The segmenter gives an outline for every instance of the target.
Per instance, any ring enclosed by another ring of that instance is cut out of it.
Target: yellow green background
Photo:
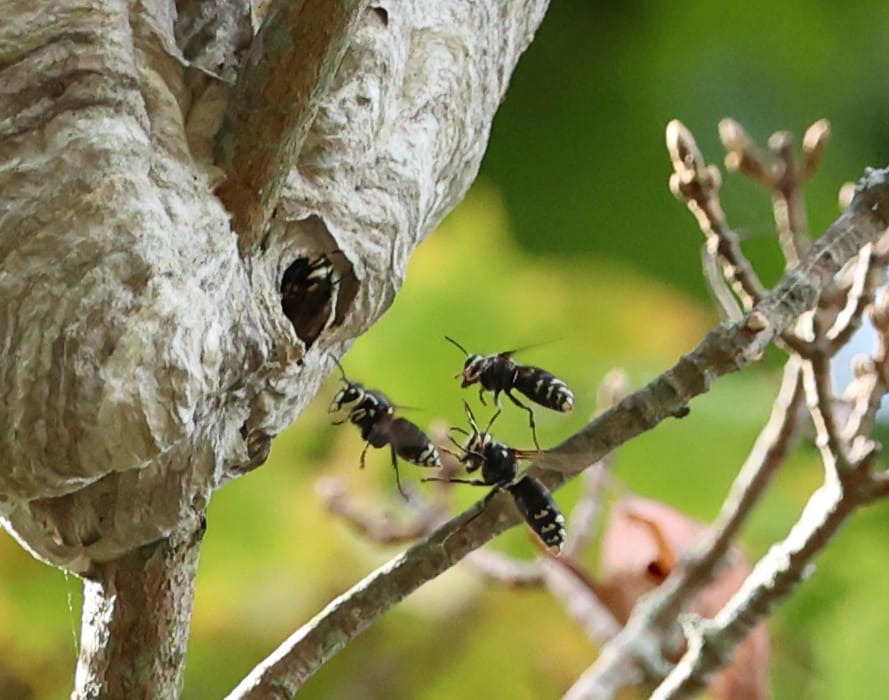
[[[837,215],[836,190],[870,165],[885,165],[889,155],[889,15],[881,3],[659,3],[649,0],[604,6],[580,0],[555,1],[535,42],[524,57],[497,120],[481,175],[467,198],[415,254],[403,290],[386,316],[342,360],[351,376],[416,409],[404,414],[419,424],[463,424],[460,398],[476,399],[453,379],[464,359],[442,336],[451,334],[471,350],[485,353],[540,343],[521,358],[554,371],[574,388],[578,405],[571,416],[538,410],[541,444],[554,444],[584,424],[594,412],[596,388],[606,371],[621,366],[637,389],[695,345],[717,318],[699,271],[701,236],[692,219],[666,190],[669,165],[663,145],[663,125],[676,116],[694,130],[711,161],[720,162],[716,123],[723,115],[738,118],[761,143],[777,128],[800,132],[818,117],[831,119],[834,138],[809,193],[812,229],[819,232]],[[211,505],[201,561],[184,698],[221,698],[255,664],[323,606],[400,550],[368,543],[325,511],[315,485],[322,477],[340,477],[367,507],[396,518],[410,515],[398,497],[385,451],[370,451],[366,470],[358,471],[361,440],[352,426],[331,427],[326,408],[339,383],[332,376],[313,405],[277,440],[267,465],[218,492]],[[596,649],[546,592],[490,585],[465,563],[423,588],[375,624],[313,678],[300,696],[312,699],[432,700],[471,697],[539,700],[558,697],[595,658]],[[813,575],[774,616],[772,674],[776,698],[879,698],[889,686],[886,532],[889,506],[881,504],[859,513],[822,557]],[[623,485],[703,519],[712,518],[769,410],[781,373],[777,351],[758,367],[717,382],[710,394],[694,401],[689,418],[667,422],[618,451],[614,468]],[[31,559],[6,535],[0,535],[0,698],[67,698],[77,655],[80,583]],[[754,559],[785,534],[822,475],[816,452],[802,444],[742,536],[745,549]],[[734,175],[725,186],[725,207],[768,282],[782,269],[771,225],[768,195]],[[515,446],[531,447],[525,416],[507,404],[497,435]],[[517,527],[490,545],[518,556],[533,557],[526,533]],[[403,480],[423,493],[420,469],[404,464]],[[466,487],[455,491],[455,506],[466,506],[483,493]],[[563,509],[570,512],[577,484],[556,494]],[[595,571],[594,547],[585,561]]]

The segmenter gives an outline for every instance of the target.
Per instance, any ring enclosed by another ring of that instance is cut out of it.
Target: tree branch
[[[858,420],[857,412],[864,405],[864,415],[874,411],[886,389],[884,371],[872,369],[885,361],[886,335],[881,331],[875,358],[869,364],[870,376],[876,379],[856,387],[859,396],[852,417],[841,431],[836,419],[835,400],[830,379],[829,355],[819,347],[803,361],[804,388],[824,469],[824,483],[811,497],[802,514],[784,541],[772,547],[735,595],[713,619],[688,618],[684,625],[689,647],[685,655],[652,696],[658,700],[673,700],[692,696],[707,686],[714,672],[724,665],[747,633],[802,581],[816,556],[824,549],[845,521],[859,508],[889,494],[889,477],[885,471],[873,471],[879,446],[868,437],[871,420]],[[848,304],[859,308],[870,266],[870,255],[861,255],[858,284],[850,284]],[[825,336],[816,333],[816,340]]]
[[[708,333],[698,347],[646,387],[629,396],[542,457],[530,470],[554,489],[620,445],[678,412],[695,396],[705,392],[716,378],[740,369],[761,356],[768,343],[793,324],[798,316],[816,304],[821,287],[865,244],[885,234],[889,219],[889,171],[869,171],[859,184],[853,204],[812,247],[799,266],[785,274],[773,290],[739,323],[721,324]],[[479,502],[382,567],[328,605],[325,609],[288,639],[229,695],[230,699],[274,697],[275,687],[294,693],[320,667],[377,618],[425,582],[431,580],[491,538],[519,522],[519,516],[501,493],[484,504]]]
[[[674,700],[693,696],[706,688],[713,673],[725,664],[737,646],[754,626],[761,620],[803,580],[813,559],[826,545],[855,510],[885,493],[885,485],[881,474],[874,478],[870,471],[875,454],[871,452],[862,456],[859,462],[840,472],[840,478],[830,478],[812,495],[799,519],[785,540],[773,546],[725,607],[711,620],[688,617],[684,625],[689,645],[686,654],[652,695],[652,700]]]
[[[722,375],[739,370],[761,356],[768,344],[792,326],[800,314],[814,307],[821,291],[845,263],[865,245],[880,238],[885,233],[889,216],[889,188],[886,181],[886,171],[870,170],[859,183],[858,193],[851,206],[830,226],[797,267],[788,271],[770,292],[738,323],[722,323],[712,330],[697,347],[669,370],[545,455],[541,462],[545,468],[575,473],[579,464],[586,465],[599,459],[614,448],[680,411],[693,397],[706,391],[713,380]]]
[[[668,124],[666,134],[667,146],[675,171],[670,180],[670,188],[674,195],[687,206],[696,219],[705,237],[706,254],[721,265],[724,277],[729,283],[742,304],[745,311],[749,311],[762,297],[765,290],[755,270],[741,249],[737,234],[729,227],[719,196],[722,178],[718,168],[706,165],[703,157],[689,131],[677,120],[673,120]],[[750,142],[740,125],[731,120],[723,120],[720,124],[720,134],[741,153],[749,152]]]
[[[785,370],[785,381],[769,422],[740,473],[711,533],[659,588],[639,604],[622,632],[603,649],[595,664],[583,674],[565,698],[611,698],[636,666],[645,672],[650,681],[660,679],[667,670],[655,632],[668,625],[687,596],[708,577],[786,454],[803,394],[803,371],[812,415],[821,429],[822,451],[826,459],[835,454],[839,439],[835,433],[826,372],[828,355],[839,345],[826,330],[832,326],[840,332],[855,322],[854,311],[861,311],[874,282],[867,273],[869,255],[859,256],[860,274],[837,283],[833,275],[822,277],[818,307],[809,320],[811,338],[804,341],[788,328],[780,335],[784,343],[805,359],[791,357]],[[784,229],[782,247],[788,260],[796,260],[800,250],[808,251],[801,265],[814,258],[804,237],[799,235],[805,227],[799,186],[810,176],[829,132],[826,122],[818,122],[806,132],[804,165],[797,170],[785,134],[769,142],[778,157],[772,163],[761,156],[741,126],[730,119],[720,122],[720,135],[727,150],[726,167],[742,172],[772,190],[776,221]],[[690,132],[674,120],[668,128],[668,145],[677,173],[671,177],[671,189],[692,210],[706,234],[712,218],[699,203],[715,197],[719,173],[711,166],[707,168]],[[727,266],[725,275],[731,279],[740,250],[711,247]],[[709,235],[718,237],[729,228],[724,223],[719,227],[710,226]],[[786,202],[795,200],[793,217]],[[871,245],[862,241],[862,249],[868,251]]]
[[[181,688],[201,538],[204,530],[202,526],[198,532],[180,532],[159,542],[141,548],[114,561],[97,566],[94,580],[85,580],[81,636],[81,649],[72,696],[75,700],[106,698],[176,698]]]
[[[246,253],[260,242],[291,167],[301,149],[320,106],[331,84],[357,25],[369,4],[369,0],[346,0],[339,2],[324,0],[276,0],[272,4],[246,59],[217,138],[216,161],[225,171],[226,179],[217,189],[218,195],[232,215],[232,225],[240,237],[240,249]]]
[[[664,582],[635,608],[626,626],[602,651],[595,663],[582,674],[565,696],[566,700],[604,700],[613,698],[631,677],[647,674],[650,682],[660,678],[659,672],[668,669],[653,630],[663,627],[693,593],[709,581],[718,562],[725,556],[734,538],[786,458],[797,422],[797,414],[804,398],[800,363],[792,358],[785,367],[784,377],[769,420],[755,441],[754,446],[736,478],[713,526],[692,552],[682,559]],[[631,660],[636,657],[643,663],[637,664]]]

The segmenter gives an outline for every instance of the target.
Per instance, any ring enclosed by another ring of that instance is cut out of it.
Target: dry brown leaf
[[[625,623],[638,598],[660,584],[670,573],[678,560],[706,532],[706,526],[659,502],[638,497],[627,497],[613,505],[603,537],[600,572],[604,582],[597,587],[604,603],[621,622]],[[756,627],[738,648],[730,665],[716,677],[709,690],[711,695],[722,700],[768,700],[771,696],[768,675],[770,640],[766,626]],[[729,562],[711,583],[696,595],[690,610],[704,617],[715,616],[752,570],[743,554],[734,547],[729,554]],[[678,649],[677,660],[683,650]]]

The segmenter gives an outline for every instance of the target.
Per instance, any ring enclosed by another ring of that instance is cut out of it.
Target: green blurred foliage
[[[818,117],[833,123],[833,142],[809,193],[812,229],[818,231],[836,216],[836,189],[868,166],[886,163],[889,146],[887,93],[880,80],[887,70],[889,15],[879,3],[627,3],[620,5],[563,0],[555,3],[522,63],[497,120],[481,177],[467,199],[418,250],[394,307],[342,360],[351,376],[389,393],[421,425],[462,425],[461,396],[486,415],[473,392],[461,392],[454,377],[464,358],[441,337],[449,333],[473,351],[490,352],[534,344],[521,358],[552,370],[575,388],[579,402],[572,416],[537,411],[541,443],[553,444],[583,425],[595,410],[596,387],[608,369],[623,367],[634,387],[640,387],[696,344],[716,319],[699,272],[700,232],[665,187],[670,168],[663,145],[664,123],[677,116],[694,129],[709,160],[721,162],[715,124],[728,114],[740,120],[761,143],[775,129],[801,131]],[[332,377],[314,404],[275,443],[269,464],[222,490],[211,504],[198,584],[185,698],[219,698],[299,625],[400,550],[366,542],[326,512],[314,486],[321,477],[340,477],[367,507],[396,518],[410,517],[397,495],[385,451],[370,451],[366,470],[356,468],[362,441],[351,426],[332,427],[325,409],[338,384]],[[596,651],[557,603],[539,590],[511,590],[486,582],[466,564],[424,587],[374,625],[314,677],[300,697],[330,699],[556,698],[595,657]],[[889,508],[881,504],[859,515],[818,562],[817,571],[773,617],[773,678],[777,698],[881,697],[889,681],[881,649],[889,631],[880,593],[889,565],[881,549]],[[764,367],[724,378],[680,421],[668,421],[617,452],[616,473],[629,488],[702,519],[711,519],[766,417],[780,378],[776,368]],[[80,582],[37,563],[4,534],[0,544],[0,698],[66,698],[75,666]],[[754,559],[785,534],[821,477],[816,453],[804,445],[792,458],[745,531],[745,547]],[[747,247],[768,281],[780,273],[767,195],[736,176],[728,176],[723,198],[731,223],[749,236]],[[497,435],[514,445],[531,446],[525,415],[507,404]],[[524,529],[516,527],[491,545],[520,557],[534,556]],[[482,494],[476,489],[456,487],[455,506],[464,507]],[[423,493],[420,469],[404,464],[402,479]],[[570,510],[578,487],[573,483],[557,495],[565,511]]]
[[[715,125],[723,116],[737,118],[762,145],[773,131],[787,128],[799,135],[818,118],[830,119],[835,141],[809,191],[812,230],[820,230],[835,218],[837,184],[860,176],[865,165],[882,166],[889,156],[889,132],[886,128],[889,94],[879,78],[889,70],[889,15],[878,1],[848,4],[824,2],[666,3],[636,1],[610,4],[575,0],[554,3],[514,78],[495,124],[483,172],[502,189],[516,237],[528,248],[547,256],[580,253],[629,261],[633,266],[699,295],[705,293],[698,265],[698,239],[690,234],[687,219],[663,184],[670,170],[663,148],[663,128],[670,119],[679,118],[694,131],[706,155],[717,164],[722,156]],[[724,194],[731,224],[752,239],[748,248],[768,281],[781,272],[782,263],[774,253],[767,195],[732,175]]]

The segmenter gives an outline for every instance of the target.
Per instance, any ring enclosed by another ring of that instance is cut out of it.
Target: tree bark
[[[186,653],[200,541],[202,528],[194,533],[185,531],[140,548],[115,560],[99,565],[98,581],[86,581],[84,587],[84,603],[80,656],[77,668],[73,698],[80,700],[106,697],[129,698],[145,696],[145,689],[150,688],[152,698],[177,698],[182,684],[183,661]],[[153,622],[146,625],[145,617],[150,617]]]
[[[270,439],[293,421],[315,394],[331,363],[389,307],[401,284],[410,253],[462,197],[477,173],[493,117],[516,63],[545,12],[546,0],[376,0],[368,11],[340,23],[341,32],[280,24],[273,38],[321,59],[299,98],[272,90],[257,110],[240,87],[258,61],[273,75],[287,53],[276,42],[252,40],[265,3],[216,0],[63,2],[0,4],[0,388],[0,522],[38,558],[87,578],[83,649],[76,692],[84,696],[155,694],[149,678],[165,674],[164,689],[178,685],[198,546],[184,546],[200,529],[212,491],[265,460]],[[328,255],[340,279],[315,342],[304,342],[282,309],[281,280],[288,267]],[[222,133],[238,131],[236,144],[294,137],[273,175],[237,185],[234,175],[250,151],[217,149],[217,136],[225,114],[251,115]],[[146,653],[156,663],[134,680],[120,675],[124,657],[143,663]],[[246,247],[232,228],[232,215],[255,228]],[[287,134],[272,129],[281,106],[294,112]],[[242,197],[260,183],[244,206],[262,214],[244,218],[228,191]],[[138,615],[153,600],[168,607],[169,616]],[[275,0],[268,17],[287,17],[288,0]],[[136,642],[114,648],[132,635]]]

